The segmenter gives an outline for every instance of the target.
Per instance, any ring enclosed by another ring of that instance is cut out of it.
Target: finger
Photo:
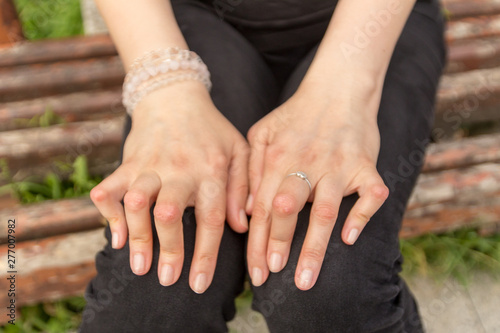
[[[278,272],[282,270],[288,260],[290,248],[297,222],[298,213],[302,210],[310,194],[310,190],[308,185],[304,180],[294,176],[285,176],[272,202],[272,211],[271,226],[267,254],[267,260],[269,268],[271,272]]]
[[[123,167],[120,167],[112,174],[91,190],[90,197],[97,208],[109,223],[112,238],[111,243],[113,248],[117,249],[121,248],[125,245],[128,231],[123,206],[121,202],[129,185],[129,177]]]
[[[268,172],[264,177],[257,193],[250,222],[247,250],[247,256],[248,268],[253,286],[260,286],[265,282],[269,274],[266,256],[267,254],[267,248],[270,230],[272,206],[274,196],[280,185],[281,179],[280,175]]]
[[[161,185],[161,181],[157,175],[153,173],[146,173],[140,175],[133,183],[130,187],[124,198],[125,214],[129,232],[130,264],[133,272],[138,275],[142,275],[149,271],[152,258],[152,236],[150,210],[152,204],[156,198]]]
[[[160,283],[164,286],[169,286],[175,283],[179,279],[182,269],[184,258],[183,226],[182,219],[184,211],[188,204],[193,188],[192,184],[185,184],[177,182],[168,181],[164,181],[160,190],[153,213],[158,236],[159,240],[160,250],[158,265],[158,276]]]
[[[211,180],[202,182],[196,199],[195,210],[197,223],[195,248],[190,273],[190,285],[193,291],[199,294],[205,292],[211,283],[215,269],[219,247],[224,228],[226,208],[226,186],[225,182],[216,180]]]
[[[229,171],[227,189],[227,221],[234,231],[242,233],[248,231],[248,220],[245,209],[249,189],[248,184],[248,166],[249,148],[247,143],[243,142],[242,144],[235,147],[234,152],[230,166]]]
[[[358,177],[359,181],[358,190],[359,198],[349,213],[344,225],[342,233],[342,239],[346,244],[351,245],[355,243],[359,236],[359,235],[370,219],[378,210],[386,200],[389,194],[389,190],[374,167],[373,169],[368,170]]]
[[[310,220],[307,233],[302,248],[297,267],[295,277],[295,282],[298,288],[302,290],[308,290],[315,284],[320,271],[333,229],[336,221],[341,200],[342,200],[342,187],[341,182],[333,178],[326,176],[320,180],[315,189],[315,199],[312,206]]]
[[[258,131],[256,127],[252,127],[248,134],[248,139],[251,147],[248,168],[249,185],[250,189],[246,206],[246,211],[248,215],[252,215],[254,205],[254,201],[261,182],[264,170],[265,152],[267,146],[268,138],[268,131]]]

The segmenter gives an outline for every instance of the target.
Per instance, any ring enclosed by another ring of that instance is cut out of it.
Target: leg
[[[415,303],[408,289],[398,275],[402,259],[399,251],[398,234],[405,207],[423,162],[423,152],[431,130],[432,112],[437,83],[442,70],[444,57],[442,33],[443,29],[439,15],[437,6],[419,3],[411,16],[396,47],[385,81],[378,119],[381,136],[381,147],[377,168],[391,191],[390,197],[382,207],[373,217],[354,246],[346,246],[339,237],[345,219],[358,196],[354,195],[344,198],[321,272],[315,286],[309,291],[301,291],[294,286],[294,274],[298,258],[307,228],[311,205],[307,205],[300,215],[291,250],[289,263],[281,273],[271,275],[264,285],[254,289],[254,308],[264,314],[271,332],[421,332],[422,328]],[[284,91],[283,98],[287,98],[294,92],[313,58],[315,50],[312,50],[293,74]]]
[[[235,314],[234,297],[241,292],[245,273],[244,260],[244,235],[237,234],[227,227],[224,232],[213,282],[209,289],[202,295],[195,294],[188,286],[189,269],[194,248],[196,224],[193,208],[188,208],[183,217],[185,248],[185,261],[180,280],[174,286],[164,287],[160,285],[157,276],[158,251],[159,247],[156,231],[152,222],[154,241],[152,269],[144,276],[136,276],[130,271],[128,243],[121,251],[110,248],[110,229],[106,228],[105,233],[108,243],[96,256],[97,275],[89,284],[86,291],[87,306],[83,316],[81,332],[226,332],[226,324]],[[230,26],[196,3],[174,3],[174,10],[181,29],[191,49],[197,52],[203,58],[212,74],[213,86],[212,97],[216,106],[243,133],[275,104],[276,92],[272,75],[251,45]],[[131,129],[129,118],[126,133]]]

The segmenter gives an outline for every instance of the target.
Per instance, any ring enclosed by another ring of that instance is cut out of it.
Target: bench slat
[[[45,175],[48,168],[55,169],[53,165],[54,161],[61,161],[71,163],[73,159],[80,155],[87,155],[90,167],[102,164],[116,163],[120,155],[124,117],[115,117],[105,120],[93,121],[56,125],[45,128],[37,128],[0,132],[0,159],[5,159],[14,178],[19,180],[28,175]]]
[[[500,37],[491,37],[487,38],[483,38],[464,40],[459,40],[448,47],[448,60],[446,70],[447,73],[452,73],[469,71],[479,69],[483,69],[492,68],[500,66]]]
[[[453,42],[457,40],[465,39],[480,38],[500,35],[500,15],[485,16],[469,17],[463,18],[459,20],[448,22],[445,34],[446,40],[449,42]]]
[[[94,265],[95,254],[104,246],[103,228],[93,230],[52,237],[41,240],[20,242],[16,244],[16,289],[22,292],[16,293],[16,306],[50,300],[54,300],[73,295],[81,295],[86,285],[96,273]],[[8,270],[5,266],[7,262],[7,245],[1,245],[0,249],[4,267],[3,272]],[[9,273],[2,273],[0,277],[0,288],[8,289],[9,282],[6,278]],[[8,304],[8,293],[1,293],[0,300],[3,304]]]
[[[42,114],[49,110],[62,117],[65,122],[72,122],[101,119],[124,114],[125,110],[121,102],[121,88],[117,87],[110,90],[105,90],[77,92],[64,95],[45,97],[30,100],[5,103],[0,103],[0,131],[14,130],[28,127],[26,120]]]
[[[430,144],[427,150],[425,163],[422,171],[426,173],[432,172],[460,168],[485,163],[500,162],[500,133],[496,134],[485,135],[457,140],[441,142],[437,144]]]
[[[442,0],[441,2],[449,19],[454,20],[466,17],[474,16],[489,15],[500,14],[500,2],[496,0]]]
[[[124,76],[124,70],[118,56],[68,61],[64,62],[47,64],[38,64],[16,67],[0,68],[0,102],[7,102],[26,99],[72,92],[120,86],[122,84]]]
[[[8,67],[32,64],[56,62],[99,57],[112,56],[117,54],[116,49],[110,37],[107,35],[84,36],[56,39],[50,39],[38,41],[26,42],[21,42],[16,44],[12,47],[0,50],[0,67]]]

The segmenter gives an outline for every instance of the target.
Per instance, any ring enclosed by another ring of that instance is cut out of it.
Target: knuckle
[[[252,250],[247,252],[247,261],[250,263],[256,263],[262,261],[262,259],[266,257],[266,253],[265,250],[261,249],[254,249]]]
[[[198,264],[204,267],[210,267],[215,265],[216,264],[217,256],[216,254],[208,253],[202,253],[198,256],[197,260]]]
[[[288,248],[290,245],[292,241],[293,237],[293,232],[289,234],[286,233],[278,235],[271,235],[269,239],[269,244],[270,244],[274,245],[269,247],[274,248],[272,247],[280,248]]]
[[[314,205],[312,212],[313,216],[317,218],[320,223],[322,222],[329,223],[335,222],[337,218],[338,213],[336,209],[330,204],[326,203],[324,203],[320,204]]]
[[[297,201],[292,195],[288,194],[277,194],[274,199],[273,202],[273,208],[279,215],[284,216],[289,216],[295,213],[298,209],[298,203]]]
[[[132,211],[138,211],[143,209],[148,208],[149,202],[148,198],[146,194],[141,192],[141,191],[134,190],[126,193],[124,197],[124,203],[126,207],[127,208]]]
[[[179,258],[183,257],[183,252],[182,248],[178,249],[167,248],[163,246],[160,243],[160,254],[162,257],[169,258]]]
[[[234,189],[234,193],[235,193],[247,196],[249,191],[249,186],[246,184],[240,184],[242,185],[235,186]],[[229,196],[228,197],[229,199]]]
[[[252,167],[250,167],[248,171],[248,177],[251,182],[254,181],[255,181],[261,176],[261,172],[256,168]]]
[[[377,185],[373,185],[369,190],[371,195],[377,199],[381,201],[384,201],[388,198],[389,194],[389,190],[387,186],[383,184],[375,184]]]
[[[217,153],[214,153],[210,160],[210,164],[214,170],[227,169],[227,168],[229,164],[229,159],[224,153],[220,152],[215,152]]]
[[[142,244],[148,244],[152,242],[152,236],[147,234],[130,234],[129,237],[129,239],[131,243]]]
[[[325,248],[315,247],[317,248],[311,247],[307,247],[302,250],[302,256],[304,259],[319,262],[323,260],[326,250]]]
[[[204,217],[204,222],[205,226],[211,229],[219,229],[223,227],[225,222],[225,212],[221,210],[217,209],[212,209],[207,212]]]
[[[358,221],[362,221],[364,223],[368,223],[370,219],[370,216],[361,211],[357,211],[354,215]]]
[[[257,201],[254,206],[253,209],[252,213],[252,217],[254,221],[258,221],[258,223],[264,223],[268,224],[269,222],[270,213],[263,203],[261,201]]]
[[[280,164],[282,159],[285,152],[283,148],[275,145],[273,145],[268,148],[266,152],[266,159],[269,164],[273,166],[281,165]]]
[[[168,225],[173,224],[177,222],[181,219],[182,215],[180,208],[173,204],[164,204],[160,205],[156,205],[153,213],[155,220],[155,222],[160,223],[164,225]]]
[[[99,203],[105,201],[110,197],[110,193],[106,190],[103,188],[99,186],[95,186],[90,192],[90,196],[91,200],[95,203]]]

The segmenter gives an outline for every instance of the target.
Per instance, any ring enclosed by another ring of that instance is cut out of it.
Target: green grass
[[[52,125],[60,124],[64,124],[64,119],[60,116],[55,113],[51,108],[47,107],[44,113],[39,115],[36,115],[31,118],[17,118],[13,119],[16,125],[23,128],[44,127],[48,127]]]
[[[411,278],[411,276],[420,275],[430,276],[438,280],[443,280],[449,277],[453,277],[466,286],[469,281],[472,272],[481,270],[496,276],[500,276],[500,234],[485,236],[481,236],[476,230],[470,229],[462,229],[439,235],[433,234],[429,234],[412,239],[401,241],[401,250],[405,258],[402,276]]]
[[[79,0],[14,0],[23,29],[24,34],[27,39],[32,40],[51,38],[58,38],[79,35],[83,34],[83,25]]]
[[[63,179],[56,173],[52,172],[47,175],[42,182],[36,182],[28,179],[17,182],[11,180],[9,184],[0,187],[0,193],[9,192],[18,199],[21,203],[26,204],[43,201],[45,200],[70,198],[88,195],[91,189],[101,181],[103,177],[90,175],[88,168],[86,156],[82,155],[76,158],[72,165],[62,163],[56,166],[63,173],[69,173],[68,179]],[[1,178],[9,180],[10,176],[6,161],[0,161],[0,168],[2,170]]]
[[[85,305],[85,301],[83,297],[73,297],[67,299],[54,302],[46,302],[46,303],[22,307],[20,311],[22,315],[16,321],[14,325],[9,324],[0,328],[0,332],[5,333],[30,333],[35,332],[58,333],[65,333],[69,331],[75,331],[78,327],[81,321],[81,314]]]

